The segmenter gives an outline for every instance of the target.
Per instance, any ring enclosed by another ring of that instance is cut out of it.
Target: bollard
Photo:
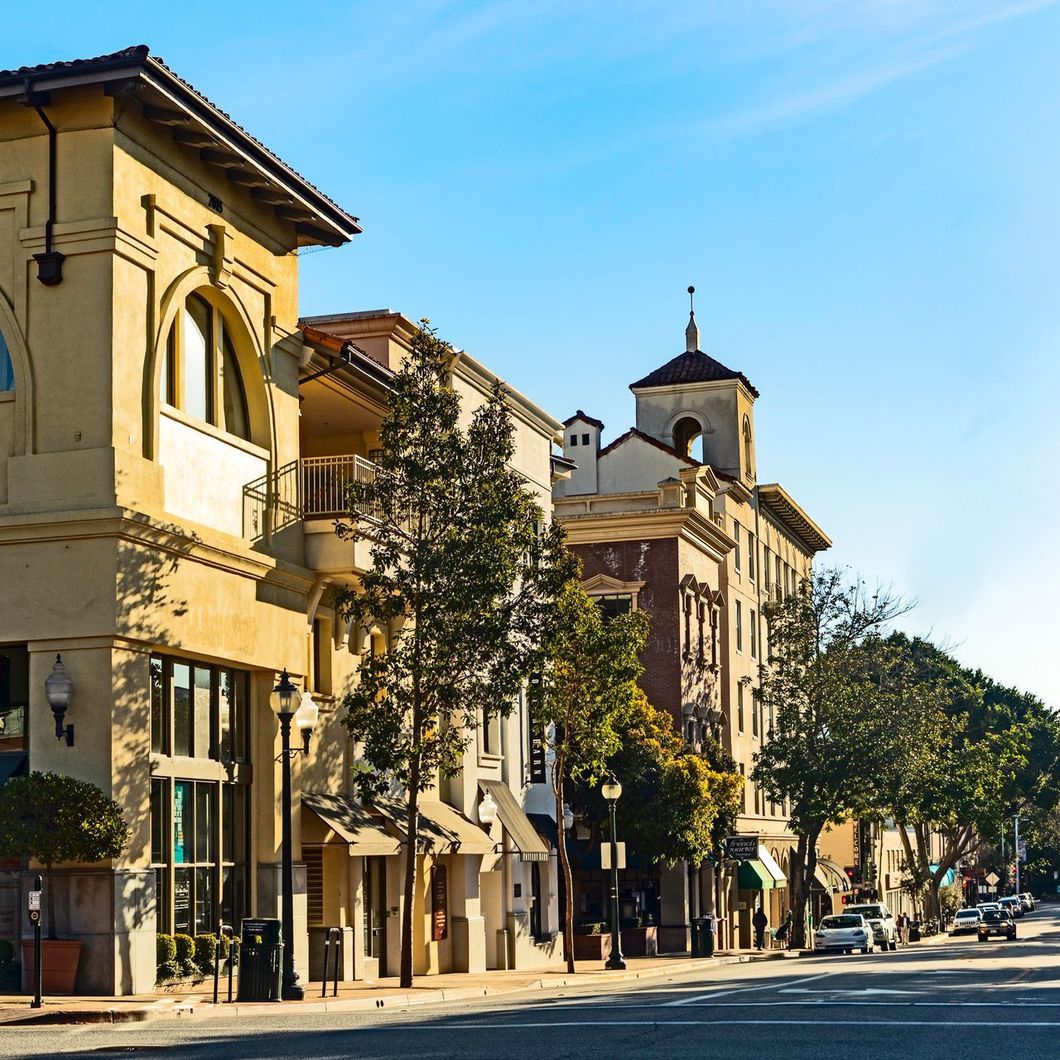
[[[337,988],[339,972],[339,966],[341,955],[341,929],[337,927],[329,927],[327,931],[324,946],[324,965],[322,979],[321,997],[325,998],[327,994],[329,958],[334,944],[333,972],[333,997],[337,997]]]

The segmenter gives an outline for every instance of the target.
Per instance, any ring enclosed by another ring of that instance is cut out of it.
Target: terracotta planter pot
[[[611,950],[611,934],[607,933],[594,935],[574,935],[574,957],[576,961],[606,960],[610,956]]]
[[[643,927],[622,929],[620,935],[623,955],[634,957],[656,956],[658,952],[657,927],[653,925]]]
[[[57,940],[43,939],[42,944],[42,991],[44,995],[73,994],[82,944],[81,940]],[[34,945],[32,940],[22,940],[23,990],[32,993],[35,973]]]

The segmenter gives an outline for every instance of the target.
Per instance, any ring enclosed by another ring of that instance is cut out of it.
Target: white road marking
[[[640,1027],[701,1026],[838,1026],[835,1020],[789,1019],[780,1020],[750,1019],[598,1020],[468,1024],[446,1024],[447,1033],[462,1030],[535,1029],[554,1028]],[[1006,1021],[897,1020],[858,1020],[839,1025],[855,1027],[860,1026],[896,1027],[941,1027],[954,1028],[977,1027],[1000,1027],[1014,1029],[1014,1023]],[[361,1027],[349,1029],[371,1032],[388,1031],[404,1033],[410,1030],[422,1030],[437,1033],[437,1025],[418,1024],[409,1026]],[[1060,1028],[1060,1021],[1020,1021],[1018,1028]]]
[[[817,980],[824,978],[832,974],[831,971],[786,982],[771,982],[749,987],[717,990],[710,993],[695,996],[665,1003],[664,1007],[678,1007],[688,1005],[692,1005],[705,1000],[710,1000],[725,996],[755,991],[777,989]]]
[[[909,996],[919,994],[923,991],[876,988],[867,988],[850,990],[836,989],[819,990],[800,988],[782,988],[777,993],[819,994],[859,996],[880,995]]]

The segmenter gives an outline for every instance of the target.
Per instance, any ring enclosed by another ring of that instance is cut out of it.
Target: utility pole
[[[1003,880],[1001,884],[1002,888],[1007,882],[1007,862],[1005,852],[1005,827],[1003,819],[1001,825],[1001,863]],[[1001,893],[999,888],[998,897]]]
[[[1020,894],[1020,850],[1019,827],[1019,814],[1014,816],[1014,838],[1015,860],[1015,894]]]

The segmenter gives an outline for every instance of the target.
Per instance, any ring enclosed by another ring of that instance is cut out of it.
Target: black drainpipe
[[[30,83],[27,79],[25,102],[35,110],[48,132],[48,214],[45,229],[45,249],[43,253],[35,254],[34,258],[38,266],[38,279],[43,285],[52,286],[60,284],[63,278],[62,268],[66,256],[53,249],[53,230],[55,219],[57,192],[57,130],[41,106],[49,102],[48,93],[33,93]]]

